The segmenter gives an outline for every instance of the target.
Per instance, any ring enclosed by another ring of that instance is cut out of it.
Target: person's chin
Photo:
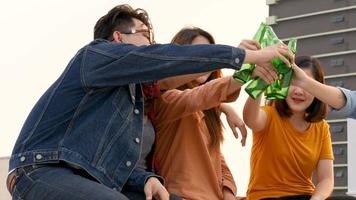
[[[289,104],[289,106],[291,110],[293,113],[297,113],[304,112],[306,110],[306,106],[300,103],[296,104]]]

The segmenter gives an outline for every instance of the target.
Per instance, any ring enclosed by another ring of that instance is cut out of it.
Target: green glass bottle
[[[274,59],[272,62],[279,75],[280,79],[275,81],[272,85],[272,87],[267,88],[267,89],[265,93],[266,99],[270,100],[279,99],[284,99],[287,97],[290,84],[293,77],[293,70],[289,67],[283,62],[279,59]],[[288,44],[288,48],[295,54],[296,53],[296,49],[297,39],[293,38],[289,40]]]
[[[248,82],[251,78],[252,71],[254,70],[255,66],[254,64],[243,64],[240,70],[235,72],[233,76],[234,79],[242,83],[244,83]],[[261,23],[258,29],[253,38],[253,40],[258,41],[260,44],[265,34],[266,26],[266,24],[262,23]]]
[[[251,98],[255,99],[259,96],[266,90],[269,85],[269,84],[262,79],[260,78],[256,78],[250,82],[246,87],[245,90],[247,92]],[[272,45],[276,44],[281,43],[281,42],[276,35],[273,30],[270,26],[266,26],[265,29],[265,33],[263,38],[261,41],[261,47],[263,48]]]
[[[275,99],[283,99],[287,96],[290,83],[293,75],[293,71],[279,58],[272,59],[272,63],[278,74],[280,78],[270,85],[261,78],[257,78],[252,81],[245,89],[246,92],[254,99],[255,99],[265,91],[266,97],[268,100]],[[261,46],[264,47],[280,43],[283,43],[278,38],[270,26],[266,26],[265,35],[261,43]],[[288,44],[289,49],[294,53],[296,52],[296,42],[297,40],[293,37]]]

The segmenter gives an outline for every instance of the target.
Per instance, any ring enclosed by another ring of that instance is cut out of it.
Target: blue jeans
[[[56,200],[114,200],[145,199],[145,195],[131,192],[128,192],[127,195],[100,184],[83,171],[60,165],[50,165],[39,165],[29,166],[17,169],[18,176],[16,180],[16,184],[13,190],[12,197],[15,200],[49,200],[47,199]]]

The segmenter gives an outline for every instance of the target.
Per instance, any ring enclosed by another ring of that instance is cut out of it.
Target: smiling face
[[[289,88],[288,97],[287,95],[286,101],[289,107],[293,113],[305,113],[307,109],[312,103],[314,99],[314,96],[304,90],[303,89],[293,85],[292,84]],[[312,72],[310,68],[305,68],[302,70],[304,70],[306,74],[314,79],[316,78],[314,76],[313,78]]]
[[[308,122],[317,122],[324,119],[327,113],[327,105],[307,92],[300,88],[294,85],[290,85],[287,98],[283,100],[278,100],[271,102],[276,108],[279,114],[283,117],[290,117],[295,114],[302,116],[304,116],[304,120]],[[310,56],[299,56],[295,58],[295,62],[306,74],[314,79],[319,82],[323,84],[325,83],[323,69],[320,63],[317,59]]]

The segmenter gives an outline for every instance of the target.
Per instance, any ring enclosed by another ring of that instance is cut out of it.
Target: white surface
[[[348,159],[347,157],[348,163],[348,194],[354,196],[356,196],[356,161],[355,157],[356,153],[356,120],[348,118],[347,121],[347,129],[348,151],[347,149],[348,155]]]
[[[3,200],[10,200],[11,198],[11,197],[7,190],[6,185],[6,180],[8,168],[8,159],[7,157],[3,157],[1,158],[0,159],[0,199]]]

